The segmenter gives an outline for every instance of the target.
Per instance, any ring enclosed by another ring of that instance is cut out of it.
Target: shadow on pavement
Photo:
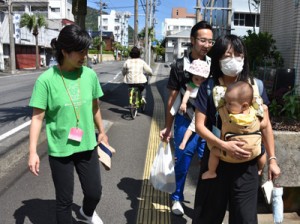
[[[29,221],[33,224],[51,224],[56,223],[55,207],[56,205],[55,200],[30,199],[32,200],[28,200],[22,201],[23,205],[15,211],[14,215],[16,222],[14,223],[18,224],[29,223]],[[80,206],[76,204],[72,204],[72,210],[75,215],[75,219],[73,215],[73,223],[82,224],[80,223],[85,223],[83,218],[80,214],[79,212]]]
[[[117,186],[119,189],[124,191],[127,195],[127,200],[130,200],[131,202],[130,208],[132,209],[125,212],[125,216],[127,220],[127,223],[136,223],[137,215],[138,210],[139,202],[138,198],[140,197],[140,193],[142,184],[143,181],[134,179],[132,178],[126,177],[121,179]]]

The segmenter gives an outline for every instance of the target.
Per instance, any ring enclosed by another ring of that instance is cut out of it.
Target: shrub
[[[276,117],[281,117],[285,120],[300,120],[300,96],[296,94],[295,95],[295,91],[296,87],[291,90],[287,92],[282,96],[282,100],[277,99],[273,99],[270,105],[269,104],[269,109],[271,116]]]

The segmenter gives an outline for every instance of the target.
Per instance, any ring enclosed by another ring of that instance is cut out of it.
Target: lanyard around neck
[[[61,76],[64,84],[64,86],[66,90],[70,100],[73,107],[76,118],[76,127],[78,127],[80,115],[80,105],[78,106],[78,110],[77,110],[70,94],[65,82],[64,76],[63,75],[61,69],[59,69],[60,71]],[[78,88],[80,101],[81,101],[80,84],[81,73],[79,69],[78,76]]]

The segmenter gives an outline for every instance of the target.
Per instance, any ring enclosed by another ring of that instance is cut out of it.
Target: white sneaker
[[[84,214],[82,207],[80,209],[80,214],[87,220],[83,221],[89,224],[103,224],[103,222],[96,212],[94,210],[93,216],[88,216]]]
[[[180,216],[184,215],[184,210],[180,202],[181,201],[173,201],[173,205],[171,210],[173,214]]]

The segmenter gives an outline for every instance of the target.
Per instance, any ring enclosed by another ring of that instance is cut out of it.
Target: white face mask
[[[220,60],[220,64],[221,70],[225,75],[233,77],[237,76],[243,69],[244,62],[244,58],[240,57],[229,57],[222,60]]]

